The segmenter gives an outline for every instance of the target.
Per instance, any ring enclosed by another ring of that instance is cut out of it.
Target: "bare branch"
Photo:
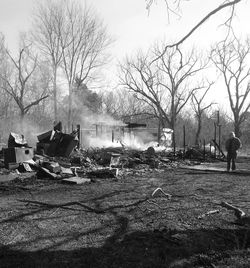
[[[28,105],[24,107],[24,110],[26,114],[32,106],[37,105],[43,100],[49,97],[49,95],[48,95],[41,97],[38,99],[32,102]]]
[[[220,5],[216,8],[211,11],[194,26],[186,35],[177,42],[173,44],[165,46],[164,50],[163,50],[161,55],[159,55],[156,59],[152,60],[155,61],[159,59],[160,57],[164,55],[169,48],[173,48],[173,47],[177,48],[185,41],[198,29],[210,18],[222,10],[227,8],[229,7],[233,7],[233,12],[234,10],[234,6],[242,1],[243,0],[233,0],[231,1],[226,1],[222,4]],[[231,15],[229,19],[227,20],[226,24],[231,23],[231,19],[230,19],[233,15],[233,13],[231,13]]]

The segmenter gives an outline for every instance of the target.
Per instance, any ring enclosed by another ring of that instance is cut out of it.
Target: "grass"
[[[100,179],[94,183],[83,185],[65,185],[55,181],[42,180],[15,182],[18,187],[15,192],[12,186],[10,191],[2,191],[0,195],[0,231],[1,251],[0,255],[1,267],[152,267],[231,267],[249,267],[250,259],[250,247],[249,225],[244,225],[237,223],[233,212],[218,206],[218,202],[225,201],[240,207],[249,215],[250,189],[250,182],[249,177],[240,175],[189,171],[176,168],[171,167],[160,170],[149,169],[142,166],[138,169],[121,171],[121,179]],[[86,208],[75,205],[62,207],[43,206],[39,202],[54,204],[73,202],[80,202],[86,205]],[[161,187],[165,192],[171,194],[172,198],[168,200],[160,193],[153,199],[149,197],[157,187]],[[199,218],[202,214],[215,209],[219,209],[218,213]],[[239,162],[239,167],[248,166],[249,160]],[[38,201],[36,204],[26,200]],[[95,208],[90,211],[87,207]],[[104,213],[95,213],[100,210]],[[215,166],[226,164],[222,163]]]

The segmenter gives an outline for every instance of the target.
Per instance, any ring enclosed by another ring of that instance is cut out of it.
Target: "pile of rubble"
[[[36,149],[29,146],[23,135],[14,133],[10,133],[8,141],[8,147],[2,149],[2,158],[0,163],[1,167],[0,174],[0,182],[9,181],[24,177],[24,173],[28,173],[31,175],[26,175],[25,178],[30,178],[34,176],[34,174],[39,178],[59,179],[66,182],[77,181],[79,177],[76,173],[77,168],[72,168],[70,163],[69,158],[79,143],[78,138],[77,131],[74,131],[70,134],[63,133],[61,129],[61,122],[55,126],[53,130],[49,131],[37,136],[38,140]],[[59,162],[60,159],[65,159],[62,166]],[[82,180],[82,182],[91,181],[88,179]]]
[[[35,176],[42,179],[46,178],[58,180],[64,183],[80,184],[93,181],[97,178],[118,178],[125,171],[129,169],[141,170],[167,168],[174,168],[181,162],[172,161],[175,156],[169,152],[162,151],[157,153],[154,147],[149,147],[146,151],[142,151],[127,149],[123,146],[119,147],[101,148],[79,149],[78,132],[74,131],[70,134],[62,133],[60,122],[54,129],[37,136],[38,140],[36,149],[30,147],[24,137],[20,134],[10,133],[8,144],[8,148],[2,149],[2,156],[0,174],[0,182],[3,181],[13,180],[22,177],[22,174],[31,174],[25,177],[31,177]],[[180,152],[179,159],[183,156]]]

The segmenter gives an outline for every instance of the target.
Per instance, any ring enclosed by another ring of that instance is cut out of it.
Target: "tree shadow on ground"
[[[102,247],[92,247],[69,250],[57,250],[58,244],[46,249],[37,251],[25,251],[15,250],[7,246],[1,247],[0,259],[1,267],[72,267],[115,268],[119,267],[123,268],[128,267],[155,267],[159,268],[164,267],[214,267],[213,262],[217,262],[224,258],[230,258],[229,252],[233,250],[243,250],[250,247],[250,241],[249,228],[240,227],[237,229],[203,229],[183,231],[172,230],[138,231],[127,233],[127,227],[128,221],[126,217],[118,216],[117,220],[119,227],[115,230],[114,234],[107,239]]]

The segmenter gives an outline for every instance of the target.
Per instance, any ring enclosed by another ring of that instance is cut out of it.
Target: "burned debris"
[[[48,156],[55,157],[53,156],[69,157],[74,148],[78,145],[79,142],[78,137],[78,132],[74,131],[70,134],[68,134],[62,133],[62,129],[60,121],[54,128],[53,130],[44,133],[37,136],[39,142],[37,144],[37,152],[40,154],[44,154]]]
[[[73,184],[80,184],[93,181],[97,179],[111,178],[116,179],[122,176],[126,170],[131,169],[141,170],[175,168],[180,165],[190,165],[190,161],[199,162],[203,161],[214,156],[211,146],[195,147],[180,149],[174,151],[170,148],[172,131],[169,129],[163,129],[159,142],[150,143],[147,148],[132,148],[131,144],[126,143],[126,135],[130,138],[135,136],[134,132],[139,129],[140,134],[145,128],[146,124],[129,123],[112,126],[111,125],[95,124],[95,137],[100,137],[107,128],[111,131],[111,146],[105,147],[96,147],[80,148],[80,138],[82,135],[79,124],[70,134],[63,133],[61,121],[50,130],[38,135],[37,140],[36,148],[30,147],[24,136],[20,134],[10,133],[8,141],[8,147],[3,149],[3,165],[7,172],[15,174],[24,173],[35,173],[38,178],[47,178]],[[117,132],[124,138],[117,142]],[[7,179],[16,178],[16,176],[12,175]]]
[[[28,144],[23,135],[18,134],[14,133],[10,133],[8,141],[8,148],[3,148],[4,166],[8,169],[13,169],[17,168],[21,165],[19,164],[24,164],[24,169],[29,167],[25,164],[26,161],[31,160],[34,156],[34,152],[33,148],[28,146]]]
[[[182,249],[184,243],[190,239],[183,230],[191,229],[191,238],[197,225],[201,228],[206,224],[219,224],[226,216],[230,219],[234,218],[231,211],[227,212],[224,208],[232,210],[239,215],[240,220],[236,222],[242,228],[246,228],[248,211],[239,202],[238,206],[244,209],[247,213],[221,200],[227,200],[227,193],[217,202],[212,202],[211,185],[215,183],[214,176],[210,176],[209,181],[204,180],[204,176],[183,175],[189,171],[177,168],[183,164],[188,165],[203,161],[203,150],[196,148],[197,156],[193,154],[190,159],[186,159],[188,150],[184,151],[180,149],[176,150],[175,155],[171,148],[151,144],[146,148],[139,150],[114,142],[114,146],[101,147],[78,148],[77,143],[71,144],[72,139],[64,143],[54,138],[56,134],[72,135],[63,133],[60,129],[54,129],[39,135],[36,148],[29,147],[29,141],[21,144],[25,146],[5,148],[7,151],[3,154],[3,164],[8,161],[8,167],[0,169],[0,189],[3,199],[7,195],[15,194],[16,208],[13,203],[8,204],[9,208],[8,216],[3,212],[4,225],[20,223],[19,231],[28,222],[26,233],[31,229],[32,237],[24,238],[20,241],[34,241],[34,218],[36,230],[41,230],[42,244],[44,243],[43,234],[47,231],[55,230],[55,237],[64,228],[68,228],[66,236],[71,232],[77,219],[79,233],[82,234],[84,228],[90,226],[96,227],[96,223],[100,224],[100,234],[94,230],[93,235],[104,238],[111,237],[109,233],[102,234],[103,226],[112,227],[111,233],[116,233],[117,227],[121,226],[121,219],[128,220],[131,228],[147,230],[141,234],[145,237],[145,246],[151,243],[153,236],[155,240],[154,249],[164,245],[176,247]],[[64,151],[70,151],[68,155],[60,154],[57,146],[65,146]],[[118,239],[124,241],[127,235],[127,231]],[[56,144],[54,152],[47,149]],[[18,155],[20,148],[24,154],[22,158]],[[196,236],[202,235],[204,229],[200,229]],[[8,150],[14,154],[10,156],[6,153]],[[93,242],[90,241],[89,247],[93,248]],[[117,215],[117,222],[112,220],[115,216]],[[105,253],[110,251],[109,245]],[[136,242],[130,239],[132,245]],[[162,237],[162,244],[158,243]],[[237,204],[234,200],[229,202]],[[23,211],[18,211],[20,206]],[[43,227],[37,228],[36,224]],[[31,151],[25,154],[25,150]],[[190,181],[188,189],[187,181]],[[152,234],[148,238],[147,233]],[[209,150],[205,153],[209,155]],[[229,182],[227,187],[231,187]],[[124,250],[122,245],[122,255]],[[13,233],[13,237],[17,235]]]

